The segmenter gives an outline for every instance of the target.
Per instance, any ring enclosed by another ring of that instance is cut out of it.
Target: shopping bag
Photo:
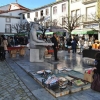
[[[96,91],[100,92],[100,74],[94,74],[93,82],[91,84],[91,89],[95,90]]]
[[[87,82],[92,82],[93,80],[93,76],[94,72],[92,71],[89,73],[85,72],[84,75],[84,80],[89,81]]]

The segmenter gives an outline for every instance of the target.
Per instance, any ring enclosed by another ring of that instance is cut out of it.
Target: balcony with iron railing
[[[87,16],[83,15],[82,18],[82,22],[84,23],[88,23],[91,22],[89,23],[94,22],[97,20],[96,16],[91,16],[93,15],[89,16],[90,15]]]
[[[88,4],[93,3],[98,1],[96,0],[82,0],[83,5],[84,4]]]

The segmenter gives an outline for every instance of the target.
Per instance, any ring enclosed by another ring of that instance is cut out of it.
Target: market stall
[[[98,49],[84,49],[83,52],[83,57],[87,57],[90,58],[95,59],[95,54],[99,52],[100,52],[100,50]]]
[[[27,47],[23,46],[17,46],[13,47],[8,47],[8,49],[10,57],[16,57],[17,53],[22,56],[26,55],[25,54],[25,48]]]

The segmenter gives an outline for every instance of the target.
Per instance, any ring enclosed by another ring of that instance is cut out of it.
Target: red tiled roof
[[[10,10],[12,4],[18,7],[19,7],[20,10],[24,10],[28,11],[31,10],[17,3],[11,3],[9,9]]]
[[[12,11],[20,10],[24,10],[29,11],[31,9],[26,8],[23,6],[17,3],[11,3],[8,10],[0,10],[0,14],[5,13]],[[11,9],[12,4],[20,8],[12,10],[11,11],[10,7]]]
[[[0,10],[0,14],[5,13],[9,12],[7,11],[9,10]]]

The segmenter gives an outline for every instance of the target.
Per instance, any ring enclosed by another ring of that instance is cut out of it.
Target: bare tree
[[[25,32],[30,33],[31,28],[30,23],[26,22],[23,24]]]
[[[15,33],[20,33],[23,29],[23,24],[17,23],[15,25],[14,23],[11,27],[13,31],[14,30],[17,32]]]
[[[54,21],[49,20],[45,21],[45,17],[43,17],[43,18],[39,20],[39,26],[40,24],[39,30],[42,31],[43,37],[44,39],[45,33],[46,31],[53,26],[56,26],[57,22],[57,21],[54,20]]]
[[[65,28],[69,33],[70,35],[71,33],[75,28],[80,26],[80,23],[81,15],[77,16],[77,15],[73,16],[68,16],[62,17],[62,24],[61,24],[63,28]]]
[[[91,18],[94,23],[98,23],[99,25],[99,30],[98,30],[100,33],[100,17],[96,14],[91,14]],[[94,27],[93,29],[95,30]]]

